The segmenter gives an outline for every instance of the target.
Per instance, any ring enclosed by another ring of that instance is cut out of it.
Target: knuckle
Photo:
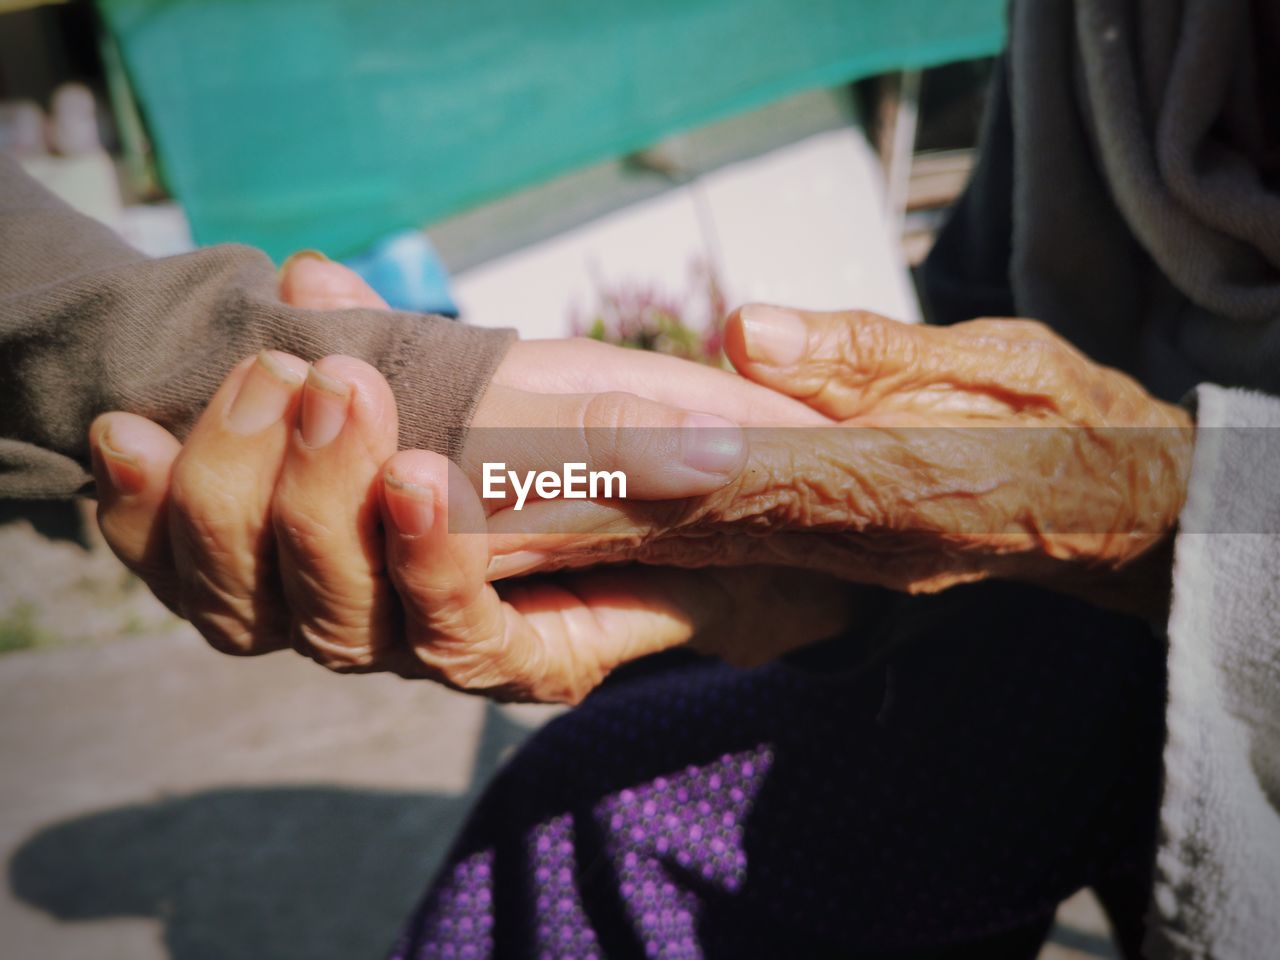
[[[461,577],[432,575],[423,569],[419,562],[404,557],[393,561],[388,567],[388,573],[407,610],[417,611],[424,619],[428,617],[434,621],[448,617],[451,611],[465,610],[475,598],[478,587]]]
[[[379,661],[378,652],[367,639],[354,640],[345,631],[336,631],[322,624],[309,621],[298,621],[293,626],[293,646],[330,671],[342,673],[367,671],[375,667]]]
[[[915,362],[915,343],[913,338],[905,336],[899,325],[875,314],[859,311],[843,327],[839,342],[839,357],[845,370],[855,370],[868,379],[875,379],[882,375],[887,364],[892,361],[895,367],[900,365],[909,366]]]
[[[240,617],[226,611],[215,611],[199,608],[193,609],[189,603],[184,603],[183,608],[188,620],[210,646],[217,651],[226,655],[241,657],[251,656],[264,652],[273,645]]]
[[[252,655],[278,648],[288,633],[284,611],[274,603],[275,597],[237,578],[225,576],[225,569],[234,569],[234,564],[220,563],[216,556],[207,562],[177,565],[175,593],[180,612],[215,649],[233,655]]]
[[[512,654],[503,636],[477,636],[456,619],[445,616],[429,630],[419,630],[410,645],[417,659],[434,675],[453,688],[464,691],[513,690],[527,687],[528,665]]]
[[[439,681],[457,690],[469,691],[504,685],[506,676],[490,662],[475,653],[458,650],[450,644],[442,644],[435,640],[417,641],[411,645],[416,658]]]
[[[617,391],[592,396],[583,411],[585,447],[593,467],[597,469],[612,469],[624,459],[624,447],[628,442],[643,441],[650,431],[636,432],[630,429],[644,424],[643,407],[638,397]]]
[[[594,395],[589,399],[583,412],[583,425],[590,429],[618,429],[634,424],[638,421],[640,408],[639,399],[633,395],[617,391],[613,391]]]
[[[600,665],[581,664],[553,656],[539,644],[515,646],[507,636],[488,637],[464,644],[443,639],[438,633],[411,644],[414,654],[430,676],[459,691],[478,693],[500,700],[531,700],[548,703],[579,704],[603,679],[606,672]]]

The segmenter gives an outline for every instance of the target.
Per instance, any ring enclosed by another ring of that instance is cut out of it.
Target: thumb
[[[726,323],[725,350],[736,369],[749,379],[804,402],[826,416],[844,420],[871,410],[884,398],[903,389],[927,371],[927,364],[940,359],[926,329],[862,311],[814,312],[752,303],[734,312]]]
[[[158,598],[175,610],[179,596],[167,526],[167,509],[171,469],[181,447],[178,440],[157,424],[136,415],[120,412],[101,414],[90,427],[90,446],[97,491],[99,526],[110,548],[126,566],[140,577]]]
[[[563,471],[566,464],[582,464],[587,472],[623,472],[627,498],[668,500],[699,496],[718,490],[738,475],[747,461],[747,442],[740,426],[712,414],[690,412],[627,393],[571,394],[539,394],[493,384],[484,397],[471,426],[461,462],[466,474],[481,490],[487,464],[501,464],[502,488],[511,495],[513,484],[506,473],[513,470],[522,478],[530,471]],[[513,501],[511,496],[490,503],[491,508]]]

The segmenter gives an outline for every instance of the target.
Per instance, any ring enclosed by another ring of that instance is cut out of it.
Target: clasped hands
[[[619,663],[682,643],[742,664],[769,659],[857,624],[855,581],[918,593],[991,576],[1034,581],[1156,617],[1167,593],[1166,543],[1185,496],[1192,438],[1186,413],[1154,399],[1123,374],[1095,365],[1044,328],[1028,321],[982,320],[947,328],[907,326],[865,313],[820,314],[750,306],[729,318],[726,352],[742,376],[582,340],[516,343],[478,406],[460,466],[425,451],[399,451],[394,399],[379,373],[352,358],[330,357],[313,364],[275,352],[245,361],[230,374],[183,445],[151,421],[118,412],[99,417],[91,431],[101,528],[116,554],[218,649],[244,655],[291,647],[336,670],[392,670],[496,697],[576,702]],[[476,496],[480,463],[499,459],[518,470],[575,461],[628,473],[628,501],[536,501],[521,512]],[[299,259],[282,276],[283,299],[302,307],[385,306],[363,282],[336,264]]]

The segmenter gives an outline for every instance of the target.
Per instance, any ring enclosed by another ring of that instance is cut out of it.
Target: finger
[[[674,499],[701,495],[723,487],[742,469],[748,452],[743,430],[730,421],[709,414],[689,412],[621,392],[587,395],[536,394],[495,385],[490,388],[470,429],[462,460],[464,469],[489,500],[490,509],[547,494],[528,486],[523,498],[517,488],[532,472],[551,471],[562,474],[566,464],[582,464],[583,485],[590,496],[590,475],[622,473],[624,480],[609,479],[614,496],[625,484],[625,498]],[[606,488],[603,476],[595,488],[598,493]]]
[[[308,374],[301,398],[298,427],[290,437],[272,508],[282,586],[293,615],[292,634],[295,647],[332,669],[351,670],[384,667],[396,640],[396,608],[394,592],[385,577],[378,488],[379,467],[397,450],[397,419],[395,401],[388,383],[372,366],[350,357],[332,356],[317,362]]]
[[[823,424],[829,421],[798,401],[720,369],[648,351],[629,350],[585,338],[570,340],[533,340],[514,343],[495,374],[495,384],[541,393],[598,393],[621,391],[686,409],[698,410],[751,426],[811,424]]]
[[[100,415],[90,427],[90,446],[98,500],[97,522],[109,546],[124,565],[140,577],[160,600],[175,609],[178,601],[178,584],[173,569],[166,514],[171,470],[182,444],[159,425],[132,414],[116,412]]]
[[[447,459],[424,451],[406,451],[395,455],[387,464],[382,475],[383,520],[386,529],[388,569],[404,611],[406,639],[429,674],[459,688],[503,690],[537,667],[531,659],[537,645],[506,612],[495,591],[484,582],[483,574],[487,559],[482,509],[470,485]],[[458,523],[474,525],[475,533],[449,533],[451,515]]]
[[[235,368],[215,395],[188,438],[173,467],[169,509],[169,529],[184,613],[213,646],[227,653],[255,654],[287,646],[289,617],[278,583],[270,515],[271,503],[308,365],[297,357],[267,351]]]
[[[798,399],[832,418],[847,419],[864,411],[877,400],[900,391],[921,375],[922,343],[913,326],[897,323],[874,314],[858,312],[820,313],[753,304],[734,312],[726,323],[725,350],[732,363],[744,375],[761,384]]]
[[[1041,405],[1052,405],[1066,366],[1080,362],[1080,356],[1042,324],[1021,320],[982,319],[947,327],[903,323],[864,311],[821,313],[755,304],[743,307],[727,320],[724,351],[743,376],[802,401],[828,416],[843,420],[870,415],[884,418],[897,412],[938,414],[999,415]]]
[[[330,260],[318,251],[304,250],[291,255],[281,267],[279,283],[281,299],[294,306],[312,309],[347,309],[354,308],[389,309],[385,301],[356,272],[345,266]]]
[[[644,575],[625,583],[609,572],[575,582],[575,587],[549,583],[517,585],[505,599],[483,579],[488,554],[484,535],[449,532],[449,524],[482,525],[483,511],[473,489],[457,468],[435,454],[411,450],[395,455],[384,470],[383,496],[389,569],[404,609],[407,639],[428,674],[456,687],[509,698],[577,703],[618,662],[689,640],[709,613],[707,597],[674,582],[676,600],[664,599],[660,586]]]

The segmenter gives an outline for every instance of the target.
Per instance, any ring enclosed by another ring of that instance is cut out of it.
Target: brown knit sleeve
[[[123,410],[147,416],[183,438],[227,373],[240,360],[263,349],[279,349],[311,361],[330,354],[354,355],[374,365],[388,378],[398,402],[401,446],[431,449],[456,458],[476,404],[515,333],[469,328],[443,318],[368,310],[316,311],[293,308],[279,301],[275,268],[264,253],[232,244],[172,258],[148,259],[130,248],[105,227],[73,211],[26,176],[14,161],[0,154],[0,497],[67,497],[89,483],[87,426],[102,411]]]

